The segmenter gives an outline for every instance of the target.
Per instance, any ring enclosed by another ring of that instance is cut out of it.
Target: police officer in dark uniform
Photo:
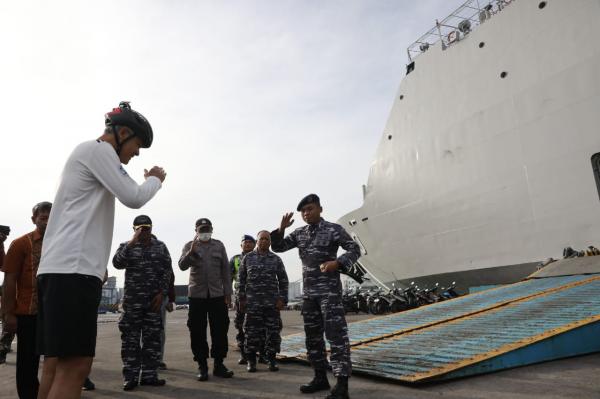
[[[234,373],[223,364],[228,351],[228,339],[227,335],[229,323],[228,307],[231,303],[232,285],[231,272],[225,248],[222,242],[212,238],[213,227],[211,221],[206,218],[201,218],[196,221],[196,234],[193,240],[185,244],[179,262],[180,269],[184,271],[190,268],[190,273],[188,293],[189,299],[188,326],[190,333],[191,347],[195,360],[198,364],[199,373],[197,377],[198,381],[206,381],[208,377],[208,368],[207,359],[210,354],[214,360],[213,375],[223,378],[231,378]],[[210,353],[207,341],[207,328],[210,324],[211,346]]]
[[[337,378],[337,383],[326,399],[348,399],[348,379],[351,374],[350,348],[346,321],[342,301],[342,287],[339,272],[348,272],[360,256],[360,248],[340,225],[325,221],[321,216],[322,210],[319,197],[315,194],[310,194],[301,200],[297,207],[307,225],[298,228],[284,238],[285,229],[293,224],[293,213],[286,213],[282,218],[279,229],[271,232],[272,248],[275,252],[282,252],[297,247],[302,262],[303,276],[303,300],[302,309],[308,357],[315,372],[315,379],[299,388],[304,393],[311,393],[330,388],[326,375],[327,361],[325,344],[323,336],[324,333],[331,347],[331,365],[333,373]],[[348,251],[337,258],[338,247]]]
[[[239,280],[238,295],[241,307],[245,312],[244,328],[246,335],[246,343],[247,371],[256,372],[256,353],[264,341],[264,348],[268,361],[270,371],[278,371],[276,360],[276,354],[280,352],[281,337],[280,332],[280,312],[287,302],[289,284],[284,265],[280,257],[269,250],[271,242],[270,233],[266,230],[258,233],[258,244],[257,249],[249,253],[243,258],[239,272]]]
[[[242,235],[241,244],[242,253],[233,256],[229,263],[231,270],[232,279],[234,284],[234,289],[236,293],[239,285],[239,267],[244,256],[254,250],[256,243],[255,239],[250,235]],[[245,338],[243,326],[245,314],[240,308],[238,295],[236,294],[234,307],[236,311],[234,322],[235,328],[237,329],[236,342],[241,353],[241,357],[237,363],[241,365],[247,363],[244,346],[245,344]]]
[[[161,331],[163,327],[161,315],[161,305],[167,296],[172,272],[172,266],[170,254],[165,244],[157,239],[152,234],[152,221],[147,215],[139,215],[133,221],[134,237],[129,241],[121,244],[113,258],[113,266],[117,269],[125,269],[125,279],[123,305],[123,313],[119,322],[119,328],[121,332],[122,346],[121,354],[123,363],[124,390],[128,391],[134,389],[138,384],[138,378],[141,385],[161,386],[165,384],[165,380],[158,378],[159,359],[161,351]],[[142,343],[140,347],[140,338]]]

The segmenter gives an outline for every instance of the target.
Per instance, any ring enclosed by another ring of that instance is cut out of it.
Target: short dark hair
[[[44,202],[37,203],[32,209],[32,214],[34,217],[38,215],[36,214],[40,211],[44,210],[51,211],[52,205],[53,204],[47,201],[42,201]]]
[[[266,230],[262,230],[258,232],[257,235],[257,239],[258,239],[261,233],[265,232],[270,235],[270,231]]]

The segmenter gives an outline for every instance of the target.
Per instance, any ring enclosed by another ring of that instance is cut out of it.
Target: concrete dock
[[[139,387],[129,393],[121,390],[120,336],[117,325],[118,315],[108,314],[99,316],[97,353],[91,377],[98,389],[81,394],[83,398],[174,398],[178,399],[195,398],[236,398],[244,399],[265,398],[308,399],[325,397],[326,392],[310,395],[299,393],[298,386],[312,378],[312,370],[306,365],[295,363],[283,363],[279,372],[269,372],[265,365],[259,365],[259,372],[252,374],[247,373],[244,367],[237,365],[239,353],[232,347],[225,364],[235,372],[235,377],[227,380],[211,376],[208,382],[199,382],[195,380],[196,367],[192,359],[186,322],[187,310],[177,310],[168,315],[166,354],[167,370],[160,375],[168,381],[165,387]],[[350,381],[352,399],[375,398],[379,399],[422,398],[442,397],[447,398],[507,398],[600,398],[600,353],[585,356],[561,360],[448,382],[411,386],[355,375]],[[15,353],[7,355],[7,363],[0,366],[0,398],[16,398],[15,373]],[[302,331],[302,317],[298,311],[287,311],[282,313],[285,335]],[[357,321],[372,316],[366,315],[348,315],[348,322]],[[232,323],[229,334],[230,344],[234,343],[235,330]],[[233,321],[233,313],[229,315]],[[330,382],[334,381],[330,374]]]

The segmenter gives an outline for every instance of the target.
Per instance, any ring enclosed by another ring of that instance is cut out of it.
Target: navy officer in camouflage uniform
[[[122,342],[121,356],[123,363],[124,390],[128,391],[137,387],[141,372],[140,385],[163,386],[166,380],[158,378],[159,359],[161,351],[161,331],[163,327],[160,307],[167,296],[172,272],[171,257],[165,244],[152,235],[152,221],[147,215],[140,215],[134,219],[134,234],[131,240],[120,245],[113,258],[113,266],[117,269],[125,269],[125,279],[123,305],[123,311],[119,324]]]
[[[322,210],[319,197],[315,194],[310,194],[301,200],[297,207],[307,225],[298,228],[284,238],[285,229],[293,224],[293,213],[286,213],[282,218],[279,229],[271,232],[272,248],[275,252],[282,252],[297,247],[302,262],[303,280],[303,300],[302,309],[308,357],[315,372],[315,379],[299,388],[304,393],[311,393],[330,388],[326,375],[327,361],[326,350],[323,333],[331,346],[330,360],[333,373],[337,378],[337,383],[326,399],[348,399],[348,379],[351,374],[350,350],[347,325],[342,302],[342,288],[339,271],[348,272],[360,256],[360,249],[358,245],[340,225],[325,221],[321,216]],[[337,254],[339,246],[348,251],[338,257]]]
[[[255,239],[250,235],[242,235],[241,246],[242,252],[232,257],[229,262],[235,292],[237,292],[239,285],[239,268],[242,260],[245,255],[253,251],[256,245]],[[237,331],[236,339],[238,347],[241,353],[241,357],[238,362],[238,364],[242,365],[247,363],[244,346],[245,344],[245,336],[243,326],[245,314],[240,308],[238,295],[236,294],[234,306],[236,312],[234,321],[234,325],[238,332]]]
[[[245,344],[247,361],[247,371],[256,372],[256,354],[259,350],[264,337],[265,352],[268,360],[270,371],[278,371],[276,360],[276,354],[280,352],[281,337],[280,332],[280,310],[287,304],[289,282],[282,259],[269,250],[271,242],[270,233],[265,230],[258,233],[258,244],[256,249],[244,256],[239,271],[239,284],[237,293],[239,298],[241,308],[245,313],[244,327],[246,338]]]

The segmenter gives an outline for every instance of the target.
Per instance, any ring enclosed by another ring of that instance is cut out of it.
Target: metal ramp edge
[[[547,337],[543,334],[537,337],[532,337],[532,342],[517,348],[507,348],[495,357],[483,358],[467,367],[458,368],[430,378],[422,378],[422,382],[460,378],[538,363],[596,352],[600,352],[600,341],[598,337],[600,333],[600,315],[582,321],[576,325],[572,325]]]
[[[348,325],[351,342],[349,346],[353,347],[411,332],[432,327],[441,324],[486,312],[516,302],[555,292],[596,280],[600,280],[600,276],[578,275],[580,276],[562,276],[550,278],[526,280],[506,286],[502,286],[449,300],[428,305],[402,312],[355,322]],[[281,359],[306,359],[305,340],[303,332],[283,337],[281,353],[277,356]],[[417,319],[415,323],[402,327],[402,320],[412,316]],[[509,295],[519,288],[525,288],[530,290],[530,294]],[[424,313],[437,313],[428,321],[422,323]],[[492,302],[479,301],[480,299],[492,297]],[[449,308],[458,308],[458,311],[445,313]],[[464,311],[465,307],[469,310],[468,303],[476,304],[468,311]]]
[[[353,369],[357,372],[410,383],[416,383],[462,377],[571,356],[600,351],[600,343],[597,338],[600,333],[600,298],[596,295],[600,287],[600,282],[597,277],[567,288],[519,301],[485,312],[450,321],[446,323],[357,346],[352,348]]]

